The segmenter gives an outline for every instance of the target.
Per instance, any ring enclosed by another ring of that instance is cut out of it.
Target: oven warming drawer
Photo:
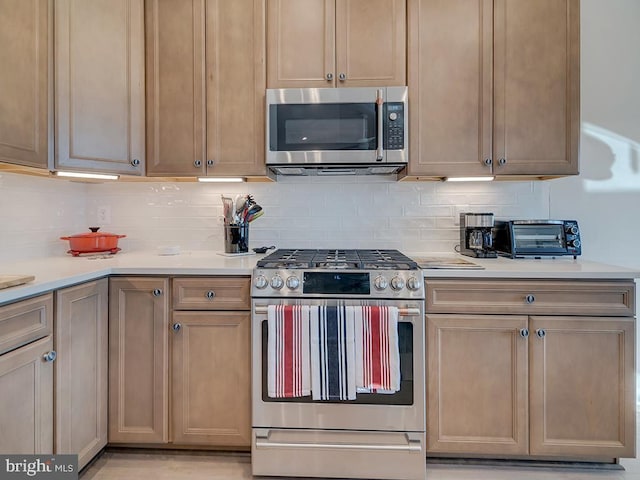
[[[414,432],[338,431],[291,429],[267,429],[253,428],[252,459],[253,475],[356,478],[412,480],[425,480],[425,434]]]

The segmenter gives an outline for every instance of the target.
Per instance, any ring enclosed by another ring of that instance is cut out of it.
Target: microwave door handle
[[[383,105],[384,101],[383,96],[383,90],[378,88],[377,93],[376,103],[377,119],[377,142],[376,161],[382,161],[384,157],[383,156]]]

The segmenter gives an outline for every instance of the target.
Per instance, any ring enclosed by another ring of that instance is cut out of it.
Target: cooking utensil
[[[246,210],[245,211],[243,215],[242,219],[245,223],[249,217],[250,216],[255,216],[258,212],[262,211],[262,207],[258,204],[254,204]]]
[[[264,210],[259,210],[261,211],[258,211],[254,214],[250,214],[245,218],[245,222],[248,223],[250,223],[264,214]]]
[[[98,232],[100,227],[90,227],[91,232],[82,233],[64,237],[60,237],[61,240],[68,240],[70,248],[68,252],[75,256],[86,253],[93,253],[108,252],[114,254],[121,250],[118,247],[118,239],[126,237],[126,235],[121,235],[102,232]]]

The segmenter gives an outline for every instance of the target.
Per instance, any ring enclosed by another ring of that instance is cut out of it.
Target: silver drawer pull
[[[522,328],[524,329],[520,329],[520,336],[524,338],[528,338],[529,336],[529,330],[526,328]]]
[[[173,331],[175,332],[179,332],[181,330],[182,326],[180,323],[174,323],[172,326]]]
[[[399,316],[415,316],[420,315],[420,309],[416,308],[399,308],[398,311]],[[254,310],[255,314],[267,314],[267,306],[256,306]]]
[[[543,329],[537,329],[536,331],[536,335],[540,338],[542,339],[543,338],[546,336],[546,331]]]
[[[529,294],[525,296],[525,302],[528,304],[533,304],[535,301],[535,296],[531,294]]]
[[[307,448],[320,449],[349,450],[371,450],[388,451],[390,450],[397,451],[421,452],[421,447],[420,442],[411,441],[405,445],[380,445],[358,444],[328,443],[312,443],[278,442],[262,441],[256,438],[256,448],[290,448],[303,449]]]
[[[207,299],[211,299],[210,300],[214,298],[216,294],[215,295],[215,291],[211,290],[208,290],[205,295]]]

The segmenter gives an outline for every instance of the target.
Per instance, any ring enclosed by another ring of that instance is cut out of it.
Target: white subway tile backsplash
[[[106,231],[127,235],[119,245],[128,250],[154,250],[163,245],[180,245],[183,250],[223,250],[223,235],[221,194],[234,198],[238,194],[251,193],[266,212],[250,226],[250,246],[273,245],[284,248],[397,248],[407,252],[450,252],[458,242],[458,227],[455,217],[461,211],[492,212],[503,218],[547,218],[549,209],[549,186],[544,182],[495,182],[485,183],[397,182],[387,177],[289,177],[276,183],[206,184],[181,182],[169,183],[120,183],[86,184],[9,174],[0,174],[0,218],[3,234],[0,238],[0,261],[49,255],[64,255],[68,245],[59,236],[87,231],[88,226],[96,224],[98,207],[108,207],[111,213],[110,224],[100,226]]]

